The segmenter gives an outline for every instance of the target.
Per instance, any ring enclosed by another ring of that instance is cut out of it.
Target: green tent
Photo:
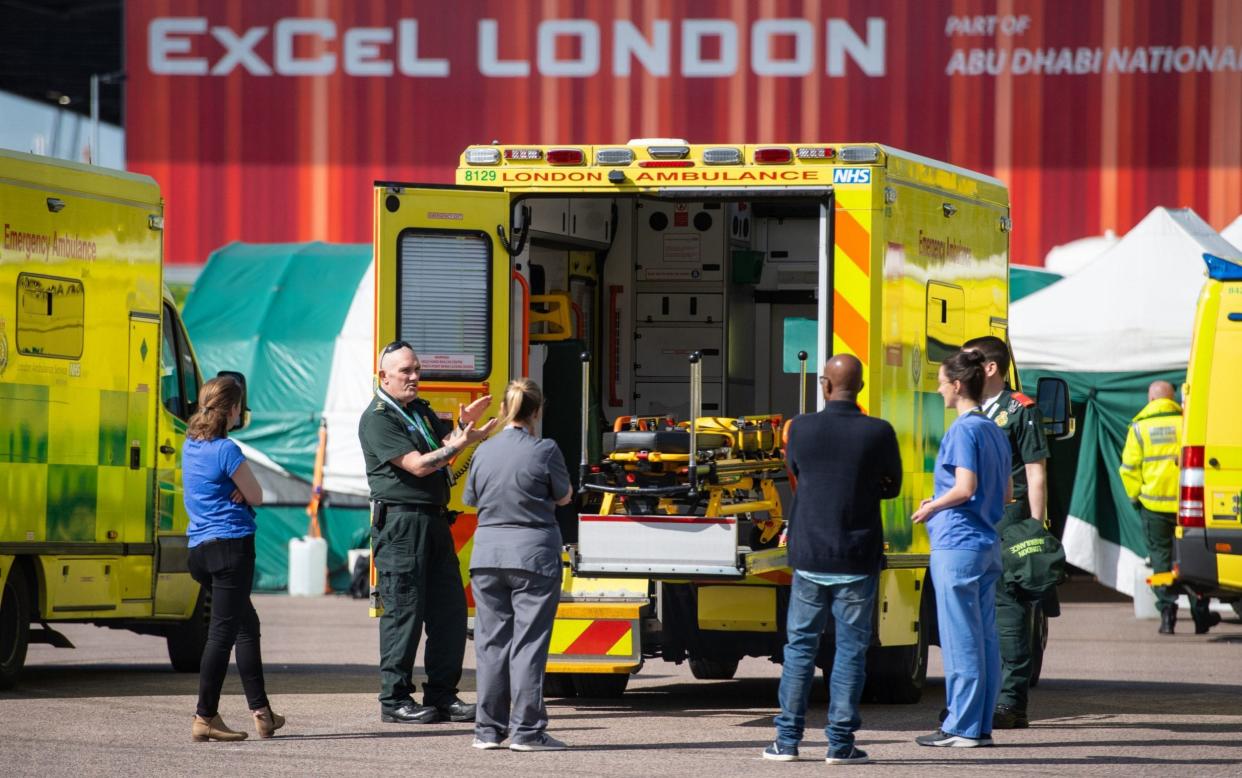
[[[1009,300],[1011,304],[1055,283],[1063,278],[1063,275],[1040,268],[1012,264],[1009,275]]]
[[[1010,337],[1025,386],[1035,386],[1038,377],[1055,375],[1068,381],[1078,423],[1077,440],[1054,444],[1050,466],[1052,484],[1049,511],[1062,536],[1068,560],[1119,591],[1130,594],[1148,573],[1147,552],[1139,517],[1128,501],[1118,475],[1120,456],[1130,421],[1145,406],[1148,386],[1160,378],[1180,387],[1185,379],[1197,299],[1204,280],[1204,252],[1241,260],[1240,255],[1191,210],[1157,208],[1107,251],[1074,274],[1015,303],[1010,310]]]
[[[251,425],[232,436],[241,444],[264,489],[265,504],[258,512],[256,588],[273,590],[287,587],[288,540],[307,533],[312,479],[321,423],[327,425],[328,447],[320,525],[329,546],[329,569],[336,588],[347,586],[346,551],[366,544],[368,517],[366,487],[355,435],[358,414],[369,399],[373,301],[370,245],[233,243],[213,252],[185,302],[184,319],[205,376],[223,369],[241,370],[247,378]]]

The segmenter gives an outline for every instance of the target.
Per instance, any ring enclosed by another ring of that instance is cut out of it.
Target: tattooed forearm
[[[447,463],[451,458],[455,452],[451,447],[445,446],[427,455],[426,464],[435,467],[439,467]]]

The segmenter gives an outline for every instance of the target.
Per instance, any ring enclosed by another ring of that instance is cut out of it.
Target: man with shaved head
[[[377,357],[377,393],[360,418],[359,434],[372,502],[372,545],[383,612],[380,621],[381,722],[410,724],[475,721],[475,705],[461,701],[457,696],[466,641],[467,609],[458,560],[450,528],[453,517],[447,510],[453,477],[450,467],[456,454],[489,435],[496,419],[476,427],[489,406],[490,395],[458,408],[458,425],[440,417],[419,394],[422,365],[411,343],[398,340],[384,347]],[[426,632],[424,704],[414,703],[413,665],[424,628]]]
[[[1148,403],[1132,421],[1123,452],[1120,473],[1127,494],[1141,516],[1151,567],[1154,573],[1166,573],[1172,569],[1172,547],[1179,493],[1179,465],[1182,409],[1175,399],[1175,388],[1168,381],[1158,380],[1149,385]],[[1177,591],[1165,586],[1152,586],[1161,616],[1159,634],[1174,634],[1177,616]],[[1190,601],[1196,635],[1205,633],[1221,619],[1208,608],[1209,600],[1191,594]]]
[[[805,725],[805,716],[821,636],[830,617],[835,620],[835,655],[830,683],[831,698],[825,730],[829,743],[826,761],[831,764],[855,764],[868,762],[867,754],[854,745],[854,734],[861,724],[858,708],[865,677],[865,657],[871,638],[876,592],[883,551],[881,501],[900,495],[902,467],[895,431],[886,421],[864,415],[856,402],[864,384],[862,363],[853,355],[843,354],[829,358],[819,379],[826,404],[820,412],[797,417],[790,425],[786,450],[787,465],[797,482],[788,528],[788,559],[794,571],[787,621],[787,641],[779,693],[781,712],[776,720],[777,738],[763,753],[764,759],[796,761]]]

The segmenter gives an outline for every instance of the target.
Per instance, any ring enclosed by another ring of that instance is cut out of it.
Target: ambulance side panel
[[[1208,279],[1200,298],[1188,377],[1183,446],[1204,446],[1204,529],[1180,528],[1177,554],[1179,576],[1195,584],[1234,595],[1242,594],[1242,403],[1238,402],[1242,360],[1242,281]]]
[[[0,196],[4,235],[0,258],[0,495],[0,554],[33,560],[38,615],[45,620],[152,616],[154,553],[155,406],[159,383],[159,325],[161,306],[161,203],[155,182],[7,153],[0,156]]]

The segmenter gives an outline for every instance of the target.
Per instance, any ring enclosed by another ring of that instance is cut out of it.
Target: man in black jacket
[[[871,640],[875,600],[883,550],[881,500],[899,496],[903,469],[895,432],[888,422],[862,415],[855,399],[863,386],[861,362],[851,355],[837,355],[828,360],[820,380],[826,403],[823,411],[798,417],[790,424],[786,453],[789,468],[797,483],[788,525],[788,557],[794,572],[787,622],[787,641],[779,693],[781,712],[776,719],[777,740],[762,753],[767,760],[796,761],[820,640],[830,614],[835,621],[836,650],[830,685],[831,700],[825,729],[829,744],[826,760],[830,765],[867,763],[868,756],[854,745],[854,734],[862,722],[858,708],[865,677],[865,656]]]

